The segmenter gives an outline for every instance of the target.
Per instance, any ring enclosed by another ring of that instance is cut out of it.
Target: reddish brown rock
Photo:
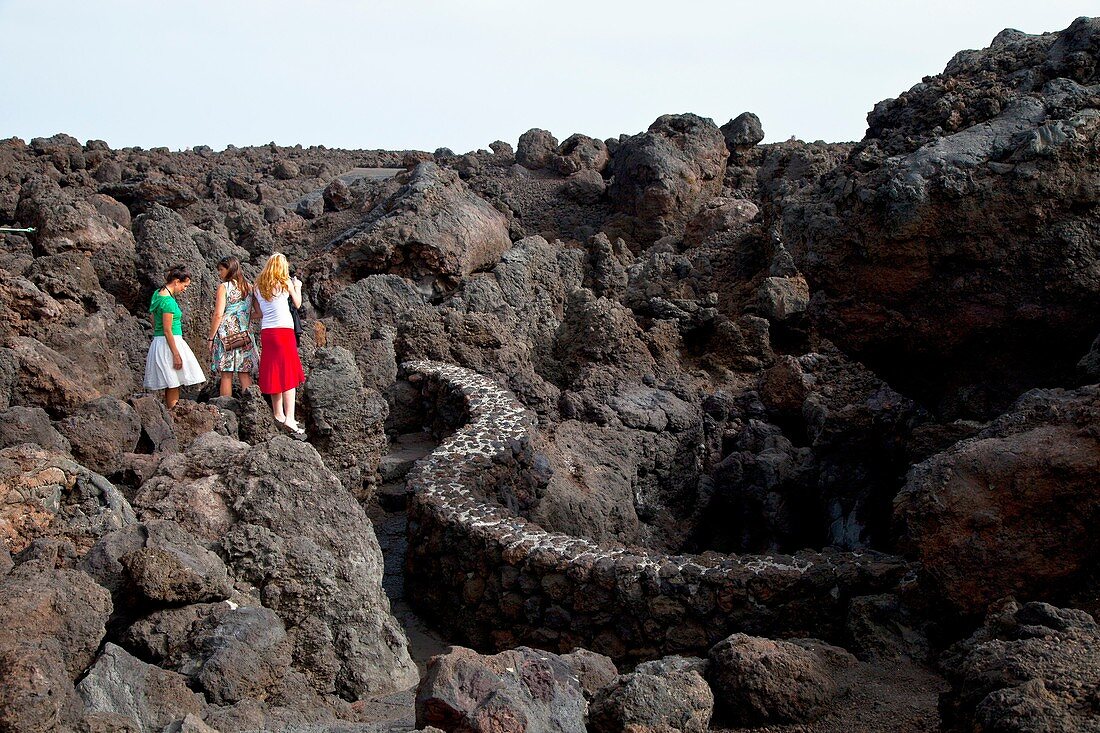
[[[740,725],[805,722],[816,718],[846,688],[838,673],[855,665],[857,660],[844,650],[813,639],[780,641],[735,634],[710,649],[708,676],[714,691],[717,715],[723,720]]]
[[[452,647],[449,653],[432,658],[417,690],[416,719],[418,726],[435,725],[443,730],[473,733],[504,733],[508,731],[543,731],[547,733],[584,733],[586,704],[581,688],[568,664],[555,654],[522,647],[492,656],[483,656],[463,647]]]
[[[1100,547],[1093,540],[1100,515],[1100,496],[1096,491],[1096,478],[1100,473],[1100,388],[1093,386],[1074,391],[1036,390],[1027,394],[1007,413],[972,438],[960,442],[914,467],[895,503],[895,523],[905,551],[921,561],[923,577],[935,597],[959,613],[982,614],[990,603],[1009,594],[1024,598],[1059,598],[1100,562]]]

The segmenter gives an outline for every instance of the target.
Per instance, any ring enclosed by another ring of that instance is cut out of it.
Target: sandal
[[[298,435],[305,435],[306,431],[299,425],[295,421],[292,425],[290,422],[282,422],[281,424],[294,433]]]

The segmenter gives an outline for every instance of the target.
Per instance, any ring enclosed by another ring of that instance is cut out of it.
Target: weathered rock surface
[[[694,671],[677,671],[664,674],[657,674],[637,671],[620,677],[615,682],[601,690],[593,699],[589,717],[589,730],[598,733],[618,733],[622,731],[634,731],[638,733],[706,733],[715,702],[710,688],[700,674]]]
[[[8,551],[19,552],[27,548],[36,538],[48,536],[62,538],[72,543],[78,553],[83,554],[104,534],[121,528],[136,521],[133,510],[121,492],[106,479],[64,456],[28,443],[0,450],[0,541]]]
[[[534,170],[542,168],[548,165],[556,153],[558,142],[551,133],[545,130],[535,128],[527,131],[520,136],[515,155],[516,162],[526,168]]]
[[[1021,605],[1009,600],[992,611],[983,627],[970,638],[953,648],[942,663],[953,688],[943,696],[941,704],[946,730],[986,732],[1009,730],[1031,733],[1042,731],[1086,732],[1098,730],[1100,718],[1100,628],[1091,616],[1079,610],[1059,608],[1036,602]]]
[[[360,507],[309,445],[282,436],[252,447],[210,432],[198,438],[186,452],[165,458],[155,477],[144,484],[134,503],[145,520],[157,517],[176,521],[198,537],[221,545],[232,578],[260,588],[262,604],[276,612],[290,631],[295,668],[307,675],[319,693],[335,692],[352,699],[364,693],[405,689],[415,681],[415,668],[408,656],[404,633],[389,612],[389,603],[381,589],[382,560],[372,526]]]
[[[1100,390],[1095,386],[1074,390],[1034,390],[1021,397],[1011,410],[975,435],[913,467],[895,503],[895,519],[904,550],[921,561],[924,580],[935,597],[959,613],[974,615],[983,613],[990,602],[1011,594],[1026,599],[1062,597],[1100,562],[1100,548],[1091,539],[1100,514],[1100,498],[1094,489],[1100,469]]]
[[[728,153],[722,133],[710,120],[690,114],[661,116],[646,131],[626,140],[616,150],[607,169],[615,180],[609,188],[609,195],[617,210],[616,219],[609,224],[621,236],[640,245],[647,245],[664,236],[682,234],[685,221],[695,215],[705,202],[720,192]]]
[[[709,655],[708,677],[713,688],[718,717],[724,720],[739,725],[806,722],[818,716],[844,689],[838,678],[839,672],[856,664],[856,659],[843,650],[813,639],[780,641],[735,634],[712,648]]]
[[[129,718],[142,730],[161,730],[190,714],[202,716],[206,706],[202,696],[189,689],[183,676],[140,661],[116,645],[108,643],[99,659],[86,676],[76,687],[88,711],[95,713],[112,713]]]
[[[568,664],[555,654],[523,647],[484,657],[464,647],[454,647],[446,654],[433,657],[417,690],[416,719],[418,726],[434,725],[446,731],[463,731],[484,733],[509,730],[584,733],[587,706],[580,686]]]
[[[53,569],[40,562],[23,562],[0,580],[0,646],[31,644],[42,645],[49,641],[55,642],[69,680],[75,680],[92,662],[106,632],[105,625],[112,608],[109,594],[83,572]]]
[[[1100,19],[1080,18],[1061,33],[1032,36],[1006,29],[984,50],[957,53],[942,74],[927,78],[897,98],[879,103],[868,117],[869,133],[844,163],[822,177],[803,200],[788,205],[782,215],[784,235],[798,264],[814,287],[820,325],[829,337],[877,370],[898,387],[953,416],[990,416],[1004,409],[1023,389],[1065,381],[1096,334],[1092,315],[1100,304],[1100,281],[1097,277],[1097,189],[1079,184],[1095,174],[1100,113],[1093,90],[1100,77],[1094,58]]]
[[[362,223],[340,235],[330,245],[325,260],[330,264],[320,271],[329,288],[336,284],[327,282],[335,277],[348,285],[370,273],[393,272],[420,281],[432,282],[437,278],[449,282],[495,262],[511,244],[505,217],[482,199],[471,193],[455,172],[424,162],[408,175],[400,189],[374,209]]]
[[[128,404],[112,397],[102,397],[86,403],[76,410],[70,412],[70,416],[57,422],[56,427],[69,441],[74,458],[98,473],[108,475],[120,469],[122,454],[135,452],[141,433],[141,421],[136,411]]]
[[[314,437],[313,444],[324,459],[327,466],[336,473],[347,490],[363,502],[370,499],[378,482],[377,469],[380,458],[388,446],[383,425],[389,412],[388,405],[378,392],[366,388],[352,352],[342,347],[327,347],[317,350],[310,366],[309,377],[303,391],[309,411],[309,427]]]
[[[135,623],[126,631],[126,639],[137,651],[161,666],[183,674],[215,704],[228,705],[247,699],[265,699],[277,692],[289,670],[291,662],[291,647],[282,620],[270,609],[254,606],[234,608],[228,603],[215,604],[197,604],[159,611]]]

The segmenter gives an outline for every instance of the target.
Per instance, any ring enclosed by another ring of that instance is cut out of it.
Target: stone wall
[[[481,649],[502,649],[524,644],[566,653],[579,645],[624,661],[677,653],[704,654],[711,645],[737,631],[770,636],[810,636],[835,640],[841,637],[850,598],[890,590],[909,570],[899,558],[874,552],[801,552],[794,555],[727,555],[716,553],[667,556],[640,548],[551,533],[515,513],[542,480],[531,444],[536,419],[508,391],[481,375],[453,365],[419,360],[402,365],[410,380],[419,385],[430,412],[436,404],[451,416],[441,422],[454,424],[455,404],[465,405],[465,421],[410,473],[409,542],[406,573],[407,593],[419,612],[455,641]]]

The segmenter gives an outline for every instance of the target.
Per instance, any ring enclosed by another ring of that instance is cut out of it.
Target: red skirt
[[[269,328],[261,330],[261,349],[259,369],[259,384],[262,394],[278,394],[297,387],[304,383],[305,377],[298,352],[293,328]]]

